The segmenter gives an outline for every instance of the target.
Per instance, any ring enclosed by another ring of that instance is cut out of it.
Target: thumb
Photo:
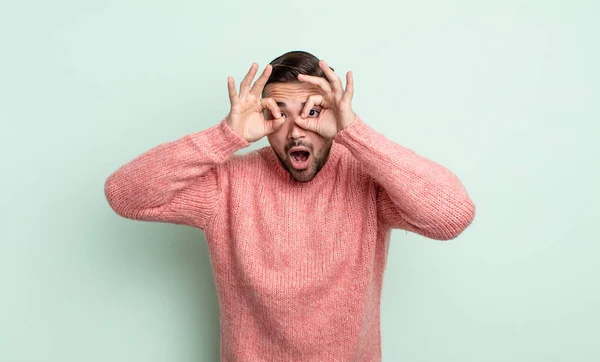
[[[281,117],[268,121],[265,122],[265,129],[266,135],[270,135],[270,134],[275,132],[278,131],[285,122],[285,117]]]

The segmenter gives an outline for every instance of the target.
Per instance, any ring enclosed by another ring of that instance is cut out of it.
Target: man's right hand
[[[258,67],[257,63],[253,63],[249,71],[241,83],[239,95],[236,91],[235,82],[232,77],[228,77],[228,88],[231,105],[230,112],[226,119],[227,123],[237,134],[248,142],[254,142],[278,130],[285,123],[285,118],[281,116],[281,112],[273,98],[261,98],[261,94],[272,71],[272,65],[268,65],[252,87],[250,86],[256,74]],[[266,109],[271,112],[274,119],[270,120],[265,119],[263,111]]]

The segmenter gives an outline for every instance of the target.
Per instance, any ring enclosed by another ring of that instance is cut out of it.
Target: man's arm
[[[112,209],[118,214],[127,218],[146,221],[168,222],[204,228],[217,205],[220,198],[219,179],[225,175],[217,175],[218,166],[226,161],[235,151],[250,144],[240,137],[229,126],[224,119],[221,123],[203,131],[187,135],[180,139],[159,145],[147,151],[121,167],[107,178],[105,185],[105,195]]]
[[[335,141],[346,146],[378,184],[377,199],[379,218],[390,227],[407,230],[436,240],[447,240],[455,238],[470,225],[474,218],[475,208],[462,183],[450,170],[412,151],[389,140],[364,123],[360,118],[356,117],[355,121],[336,135]]]
[[[190,225],[204,229],[222,197],[220,187],[222,179],[227,176],[220,166],[236,151],[278,130],[286,122],[273,98],[261,98],[261,94],[272,72],[272,66],[268,64],[260,77],[252,84],[259,66],[254,62],[241,84],[239,94],[236,89],[234,77],[228,77],[227,86],[231,107],[228,116],[219,124],[201,132],[190,134],[178,140],[162,144],[150,150],[124,165],[107,178],[105,185],[105,194],[110,205],[119,215],[132,219]],[[265,120],[264,111],[268,111],[274,116],[272,120]]]

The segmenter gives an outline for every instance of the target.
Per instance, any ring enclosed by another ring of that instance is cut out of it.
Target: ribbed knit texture
[[[437,240],[449,240],[459,235],[474,219],[475,208],[460,180],[448,169],[389,140],[358,118],[335,137],[328,161],[311,182],[297,183],[280,163],[271,146],[241,156],[233,153],[250,144],[236,135],[224,120],[213,127],[155,147],[122,166],[106,180],[105,193],[111,207],[121,216],[132,219],[182,224],[203,229],[206,236],[220,305],[221,361],[381,361],[380,299],[391,229],[400,228]]]

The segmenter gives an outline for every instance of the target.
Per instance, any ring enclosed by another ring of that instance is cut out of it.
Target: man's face
[[[279,130],[267,136],[270,144],[284,167],[294,179],[300,182],[307,182],[313,179],[327,161],[333,140],[325,138],[314,132],[303,129],[294,122],[300,115],[308,96],[320,93],[317,87],[311,84],[299,83],[271,83],[264,89],[264,98],[273,98],[277,103],[286,120]],[[316,107],[309,111],[308,117],[318,117],[321,111],[321,107]],[[269,120],[274,119],[270,111],[265,110],[265,118]]]

